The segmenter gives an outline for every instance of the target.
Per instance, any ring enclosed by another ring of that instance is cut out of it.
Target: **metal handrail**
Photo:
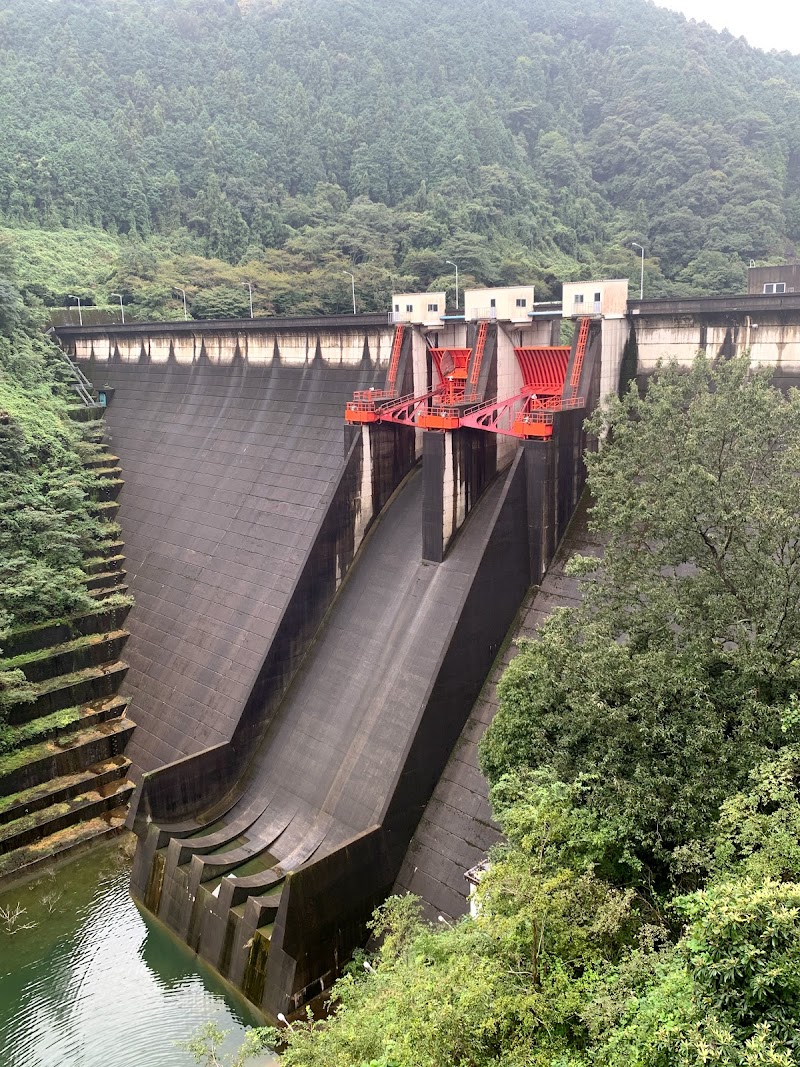
[[[58,352],[61,357],[70,367],[74,375],[85,388],[92,389],[92,384],[90,381],[64,350],[59,348]]]
[[[84,386],[80,381],[72,382],[72,387],[78,394],[85,405],[86,406],[96,406],[96,402],[92,396],[88,392]]]
[[[65,351],[59,347],[57,347],[58,354],[69,367],[74,380],[70,383],[71,387],[78,395],[85,406],[90,407],[97,406],[97,402],[91,392],[93,386],[91,382]]]

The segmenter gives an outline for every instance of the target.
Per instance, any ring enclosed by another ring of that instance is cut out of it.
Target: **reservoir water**
[[[188,1038],[201,1026],[210,1021],[228,1032],[222,1051],[229,1053],[240,1047],[246,1027],[264,1023],[167,931],[140,913],[128,894],[130,850],[114,843],[102,846],[15,889],[0,892],[0,1067],[175,1067],[191,1067],[197,1060],[174,1043]],[[278,1063],[271,1055],[247,1062],[260,1066]]]

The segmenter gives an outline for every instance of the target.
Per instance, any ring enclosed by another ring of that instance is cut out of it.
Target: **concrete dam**
[[[623,315],[600,313],[575,319],[572,343],[561,344],[561,313],[518,314],[416,315],[388,324],[386,315],[58,329],[60,342],[108,402],[106,421],[125,481],[120,510],[133,595],[126,686],[136,727],[127,749],[138,782],[129,820],[139,837],[132,881],[133,895],[269,1016],[292,1015],[324,994],[366,935],[371,912],[389,893],[409,888],[421,895],[430,914],[457,916],[468,908],[466,873],[496,839],[474,753],[486,721],[487,677],[507,659],[504,645],[532,585],[559,597],[559,557],[546,575],[583,492],[584,416],[615,383],[629,326]],[[539,595],[520,617],[524,629],[543,604]]]

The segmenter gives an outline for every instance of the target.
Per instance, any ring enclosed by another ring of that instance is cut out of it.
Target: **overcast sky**
[[[774,48],[800,54],[800,4],[795,0],[771,0],[763,5],[753,0],[656,0],[658,5],[679,11],[688,17],[707,22],[717,30],[727,29],[736,36],[743,36],[754,46],[768,50]]]

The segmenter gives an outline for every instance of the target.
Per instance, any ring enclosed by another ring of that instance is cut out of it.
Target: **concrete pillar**
[[[553,437],[549,440],[531,440],[524,442],[527,508],[528,540],[530,559],[531,582],[536,585],[541,581],[571,520],[586,481],[586,472],[583,456],[586,439],[582,426],[585,412],[577,410],[560,413],[556,418]]]
[[[604,318],[601,323],[602,352],[601,357],[600,388],[600,400],[611,394],[618,395],[619,387],[619,379],[623,350],[629,334],[630,328],[627,318]]]
[[[432,562],[441,562],[454,538],[497,471],[497,435],[476,430],[460,429],[446,432],[426,431],[423,437],[423,558]]]
[[[529,440],[524,443],[527,508],[528,540],[531,582],[536,585],[541,581],[557,546],[556,519],[557,515],[556,451],[552,441]]]

